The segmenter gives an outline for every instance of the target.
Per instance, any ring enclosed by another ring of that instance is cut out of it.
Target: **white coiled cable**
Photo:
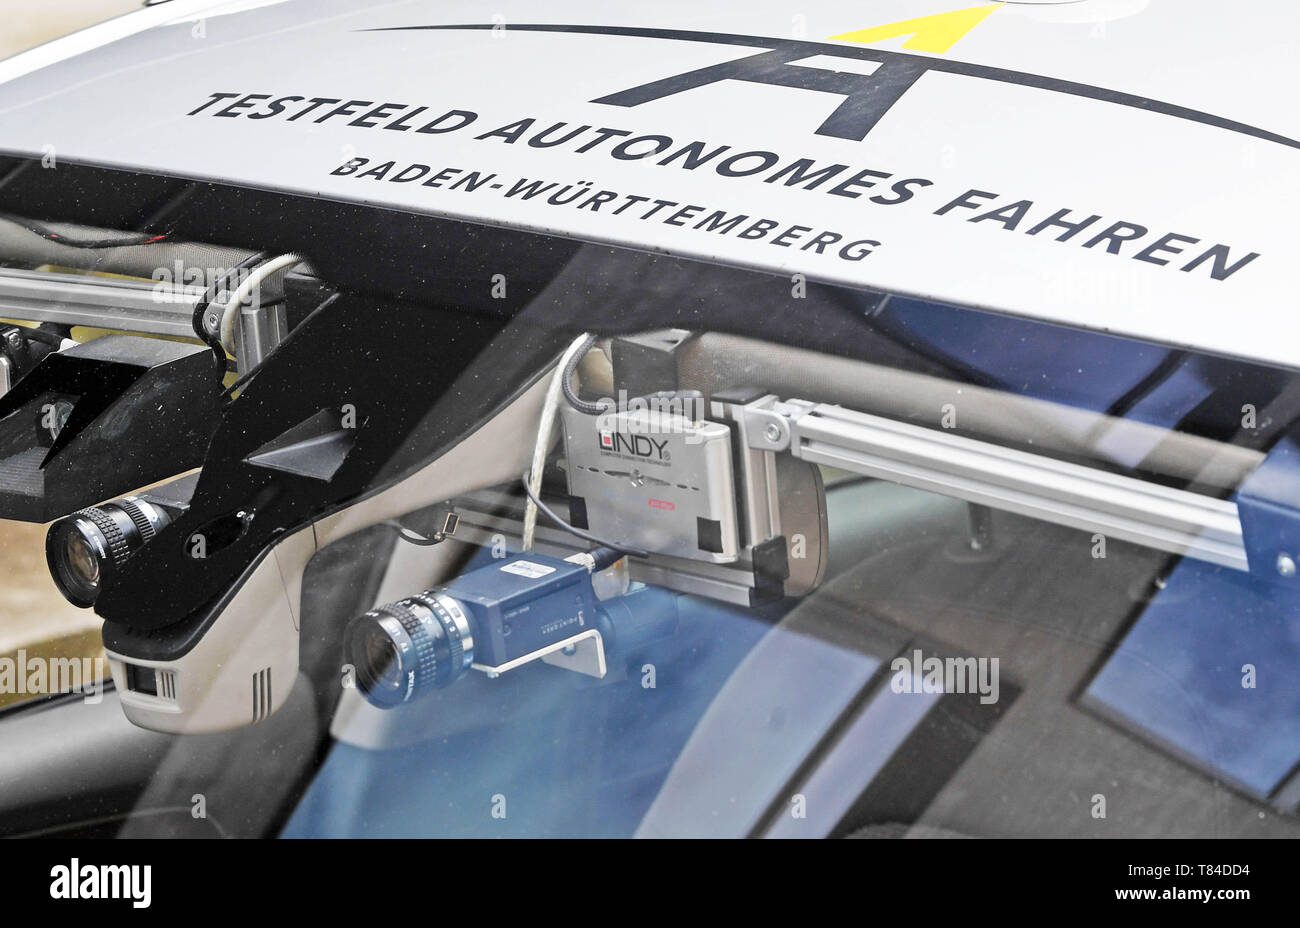
[[[275,274],[302,263],[304,259],[297,254],[289,253],[268,260],[253,268],[232,293],[222,313],[219,329],[220,346],[229,354],[233,355],[237,354],[234,342],[235,323],[238,318],[242,305],[256,290],[262,283]]]
[[[590,343],[590,336],[584,333],[569,346],[559,360],[545,397],[529,474],[528,487],[532,492],[525,508],[522,542],[522,550],[532,551],[538,510],[537,506],[531,497],[539,495],[542,479],[542,473],[558,406],[563,393],[563,382],[574,356],[588,347]]]

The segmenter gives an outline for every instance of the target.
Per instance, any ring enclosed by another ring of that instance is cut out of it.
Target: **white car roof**
[[[1080,0],[1070,3],[980,3],[940,0],[685,2],[622,5],[588,0],[358,3],[353,0],[204,2],[172,0],[0,63],[0,151],[62,160],[198,178],[464,218],[969,305],[1294,367],[1300,366],[1300,331],[1292,306],[1300,243],[1300,107],[1294,106],[1300,4],[1279,0],[1242,6],[1208,0]]]

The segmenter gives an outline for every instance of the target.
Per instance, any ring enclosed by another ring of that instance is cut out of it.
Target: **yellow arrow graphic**
[[[938,13],[835,35],[829,38],[862,43],[868,43],[904,35],[911,37],[903,44],[902,48],[941,53],[945,52],[972,29],[1003,4],[993,3],[979,6]]]

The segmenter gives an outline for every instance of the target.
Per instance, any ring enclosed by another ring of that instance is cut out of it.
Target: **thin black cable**
[[[616,562],[624,557],[623,551],[605,546],[600,546],[585,553],[591,557],[593,562],[592,574],[613,566]]]
[[[85,249],[99,249],[119,247],[130,247],[157,243],[167,239],[170,233],[145,233],[121,234],[108,238],[93,238],[55,231],[46,224],[8,213],[0,213],[0,218],[48,241],[74,248]]]
[[[394,529],[400,539],[414,545],[425,547],[433,546],[440,543],[441,539],[430,538],[416,534],[395,520],[391,519],[378,523]]]
[[[630,556],[646,558],[650,554],[643,550],[612,542],[587,532],[572,525],[560,517],[547,507],[533,491],[530,484],[530,473],[526,470],[523,475],[524,488],[529,498],[538,509],[552,521],[566,531],[580,538],[598,545],[610,548]]]

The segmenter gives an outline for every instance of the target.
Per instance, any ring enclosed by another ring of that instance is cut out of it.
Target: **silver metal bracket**
[[[255,302],[240,307],[236,328],[238,347],[235,354],[238,373],[242,375],[260,364],[287,337],[288,327],[285,305],[282,301],[271,305],[263,305]]]
[[[749,448],[777,453],[790,450],[793,437],[793,427],[799,418],[814,408],[815,404],[797,399],[782,401],[774,395],[766,395],[744,406],[735,416],[741,424],[741,431]]]
[[[742,423],[746,444],[751,450],[788,451],[796,458],[933,492],[1241,570],[1248,569],[1241,524],[1236,503],[958,435],[830,405],[794,399],[781,401],[770,394],[747,404],[732,416]]]
[[[788,449],[790,442],[790,417],[784,409],[777,409],[776,397],[770,395],[751,403],[743,404],[715,399],[712,404],[712,415],[718,421],[729,421],[737,434],[740,451],[735,467],[744,547],[751,548],[782,534],[775,455]]]
[[[590,628],[580,633],[496,666],[491,666],[474,663],[471,668],[485,673],[491,678],[539,659],[548,664],[600,679],[606,675],[607,669],[603,639],[598,629]]]

